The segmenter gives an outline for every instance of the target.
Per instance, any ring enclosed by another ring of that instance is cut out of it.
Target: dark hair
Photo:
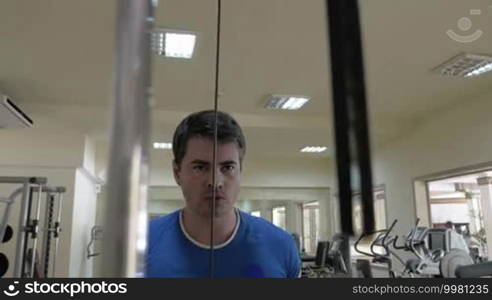
[[[191,114],[181,121],[181,123],[176,128],[173,139],[173,151],[175,163],[180,166],[182,160],[185,155],[188,140],[193,137],[204,137],[213,140],[214,138],[215,110],[207,110]],[[246,150],[245,139],[240,126],[230,115],[224,112],[217,111],[217,137],[218,143],[236,142],[240,151],[239,155],[241,164]]]

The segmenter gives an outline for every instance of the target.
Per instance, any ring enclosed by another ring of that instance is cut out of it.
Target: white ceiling
[[[300,147],[306,144],[332,145],[331,91],[324,4],[324,0],[223,0],[220,71],[220,108],[233,114],[245,128],[250,155],[278,154],[284,156],[298,156]],[[12,96],[33,118],[40,128],[67,128],[88,133],[102,141],[106,140],[110,101],[112,94],[116,0],[1,0],[0,5],[0,90]],[[439,111],[455,105],[462,105],[477,95],[491,92],[492,75],[471,79],[445,78],[432,73],[431,69],[461,52],[492,54],[492,35],[486,30],[492,27],[492,2],[487,0],[443,0],[421,1],[370,0],[361,2],[361,12],[368,98],[374,144],[381,144],[411,130],[420,120],[434,116]],[[153,113],[154,140],[169,140],[178,121],[189,112],[213,108],[215,58],[216,0],[160,0],[156,14],[158,27],[188,30],[198,32],[197,49],[192,61],[154,57],[153,72],[155,102]],[[271,93],[309,95],[313,99],[303,110],[292,112],[267,111],[262,108],[262,102]],[[484,31],[483,37],[473,43],[465,44],[451,40],[445,33],[449,28],[457,31],[457,19],[468,17],[474,22],[470,32],[479,29]],[[469,16],[470,9],[482,9],[481,16]]]

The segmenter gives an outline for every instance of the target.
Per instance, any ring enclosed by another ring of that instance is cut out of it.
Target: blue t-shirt
[[[223,244],[214,247],[214,277],[238,278],[253,277],[265,277],[276,278],[299,277],[301,263],[298,251],[292,237],[288,233],[265,220],[237,210],[239,221],[231,238]],[[149,227],[149,242],[146,263],[146,277],[209,277],[209,249],[204,245],[192,240],[182,228],[181,217],[181,211],[177,211],[168,215],[152,220]]]

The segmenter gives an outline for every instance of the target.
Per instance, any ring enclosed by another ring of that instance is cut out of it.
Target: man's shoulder
[[[148,250],[151,254],[158,245],[163,245],[162,241],[168,239],[172,239],[175,235],[179,226],[179,210],[171,213],[154,219],[149,222],[148,233]]]
[[[180,210],[178,210],[163,216],[158,217],[150,221],[149,226],[149,232],[151,235],[158,234],[176,227],[179,221],[179,218]]]
[[[293,242],[291,235],[286,231],[281,228],[262,218],[251,215],[245,212],[240,211],[241,215],[241,221],[246,223],[250,230],[254,232],[261,233],[261,235],[273,241],[283,240],[289,242]]]

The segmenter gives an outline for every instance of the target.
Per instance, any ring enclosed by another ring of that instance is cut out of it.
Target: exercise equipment
[[[442,257],[439,263],[440,275],[446,278],[456,278],[456,271],[458,267],[468,265],[473,265],[474,263],[473,259],[469,255],[469,254],[460,249],[452,249],[446,254]]]
[[[361,192],[361,207],[363,219],[363,232],[373,232],[375,227],[372,174],[371,169],[371,149],[369,145],[369,130],[367,114],[364,70],[358,1],[354,0],[326,0],[327,30],[329,34],[328,44],[331,69],[332,99],[336,150],[336,163],[341,225],[341,230],[344,235],[343,256],[347,259],[350,255],[349,239],[354,234],[353,225],[353,196],[356,190]],[[351,264],[347,264],[349,274],[351,274]]]
[[[326,261],[328,250],[330,246],[330,241],[318,241],[316,251],[316,255],[313,259],[309,258],[307,259],[303,259],[303,262],[309,262],[313,261],[315,264],[310,264],[308,263],[304,264],[301,272],[303,277],[310,278],[314,278],[327,277],[329,271],[326,265]]]
[[[23,188],[18,188],[18,189],[14,191],[11,195],[6,198],[0,198],[0,203],[4,203],[6,206],[5,208],[3,217],[1,222],[0,223],[0,236],[2,240],[3,243],[8,242],[6,241],[10,240],[12,233],[13,235],[13,230],[8,224],[8,219],[10,218],[11,210],[12,205],[13,205],[16,198],[24,192]]]
[[[398,220],[394,220],[388,229],[385,229],[367,233],[365,234],[361,234],[354,244],[354,250],[358,253],[371,258],[369,259],[360,259],[356,260],[356,268],[362,277],[367,278],[373,277],[373,273],[371,270],[371,263],[377,263],[386,265],[388,272],[388,277],[392,278],[401,277],[413,277],[413,274],[410,273],[405,269],[397,273],[394,269],[393,259],[397,259],[403,267],[405,265],[405,261],[399,256],[395,250],[396,243],[398,238],[396,235],[391,235],[392,232]],[[370,253],[361,249],[361,244],[368,246]]]
[[[485,262],[472,265],[462,265],[457,267],[455,273],[456,277],[459,278],[467,278],[488,277],[492,277],[492,261],[487,261],[489,262]]]
[[[316,255],[314,261],[314,265],[305,264],[302,270],[302,277],[313,278],[342,277],[347,277],[349,274],[345,257],[343,255],[344,251],[342,248],[344,245],[344,234],[335,234],[331,241],[320,241],[318,242]]]
[[[98,241],[102,239],[103,235],[103,230],[102,226],[96,226],[98,225],[94,226],[93,226],[91,230],[91,239],[87,247],[87,259],[100,255],[100,253],[98,252],[93,252],[91,249],[92,246],[95,241]]]
[[[11,239],[13,235],[13,230],[11,226],[9,225],[7,225],[5,229],[5,231],[1,242],[4,243],[6,243],[11,240]]]
[[[64,187],[47,187],[44,191],[46,194],[46,198],[45,217],[43,245],[41,256],[43,260],[42,269],[42,273],[43,277],[48,277],[50,269],[52,278],[55,274],[56,260],[58,251],[59,241],[61,230],[61,215],[63,200],[63,196],[66,191]],[[54,246],[53,254],[51,250]],[[56,216],[55,213],[55,208],[56,210]]]
[[[153,15],[154,8],[158,3],[154,0],[119,0],[117,11],[115,73],[115,83],[110,144],[110,157],[108,165],[107,206],[115,209],[106,209],[104,229],[107,237],[103,242],[102,277],[144,277],[145,247],[147,237],[146,232],[147,223],[146,214],[149,171],[150,117],[150,108],[149,101],[151,94],[151,53],[149,49],[151,34],[155,19]]]
[[[107,255],[103,260],[104,275],[111,277],[129,277],[142,276],[144,265],[144,249],[137,246],[145,242],[146,236],[145,225],[146,200],[148,187],[148,152],[150,120],[149,106],[150,74],[150,52],[147,47],[150,43],[150,32],[154,23],[153,11],[156,1],[119,0],[118,5],[117,39],[116,48],[115,87],[108,181],[108,206],[119,208],[106,211],[104,228],[107,234],[104,245]],[[358,5],[356,0],[326,0],[327,16],[326,25],[329,31],[329,44],[331,57],[334,115],[336,124],[335,129],[340,211],[344,246],[340,247],[345,260],[349,257],[348,237],[353,234],[352,213],[352,195],[354,190],[360,190],[362,197],[362,209],[364,217],[364,232],[373,231],[374,223],[370,153],[361,40]],[[220,0],[218,8],[218,29],[220,29]],[[219,47],[217,47],[216,71],[218,69]],[[353,186],[353,182],[361,182],[360,186]],[[209,268],[213,268],[212,254]],[[218,85],[218,74],[216,74],[216,88]],[[216,89],[215,98],[217,103],[218,92]],[[217,45],[220,37],[218,33]]]
[[[7,271],[9,267],[9,263],[8,259],[5,254],[1,253],[0,254],[0,278],[2,278],[5,274]]]
[[[372,268],[370,261],[366,259],[356,259],[356,269],[357,273],[355,275],[356,277],[367,278],[374,278],[373,273],[371,268]]]
[[[331,244],[327,254],[327,263],[330,268],[333,277],[346,277],[350,275],[347,261],[349,261],[349,257],[348,257],[343,254],[349,252],[343,248],[348,246],[348,241],[346,241],[346,237],[343,233],[338,233],[333,236]]]
[[[407,234],[404,246],[397,246],[396,243],[394,248],[412,252],[417,257],[407,260],[406,265],[406,271],[416,275],[432,277],[456,277],[456,270],[461,266],[474,264],[467,245],[462,236],[451,229],[432,229],[422,226],[418,226],[419,219],[416,220],[415,227]]]
[[[9,197],[0,200],[7,205],[2,219],[0,223],[0,233],[4,242],[8,242],[14,235],[12,227],[7,224],[11,214],[11,207],[19,196],[21,196],[19,223],[16,235],[17,239],[16,245],[13,277],[20,278],[47,277],[51,263],[53,273],[56,260],[56,254],[59,241],[61,213],[62,194],[66,192],[64,187],[52,187],[46,186],[48,180],[43,177],[0,177],[0,184],[21,184],[22,186],[14,191]],[[40,218],[43,192],[46,194],[46,199],[45,228],[41,228]],[[2,265],[1,270],[6,272],[9,266],[8,259],[3,253]],[[41,256],[38,252],[38,243],[41,243],[40,235],[43,231],[43,246]],[[53,242],[55,243],[53,256],[51,256],[51,246]],[[57,215],[54,215],[54,208],[57,203]],[[59,197],[55,201],[55,195]]]
[[[31,208],[33,192],[32,194],[32,188],[36,188],[39,192],[48,180],[43,177],[0,177],[0,184],[19,184],[23,186],[15,190],[4,202],[7,204],[1,224],[0,231],[3,237],[6,230],[6,225],[11,213],[11,208],[17,197],[21,196],[21,204],[16,246],[13,276],[18,278],[25,277],[26,273],[23,270],[23,266],[27,256],[27,247],[26,243],[28,239],[28,234],[32,232],[37,233],[37,222],[30,222],[28,215]]]

